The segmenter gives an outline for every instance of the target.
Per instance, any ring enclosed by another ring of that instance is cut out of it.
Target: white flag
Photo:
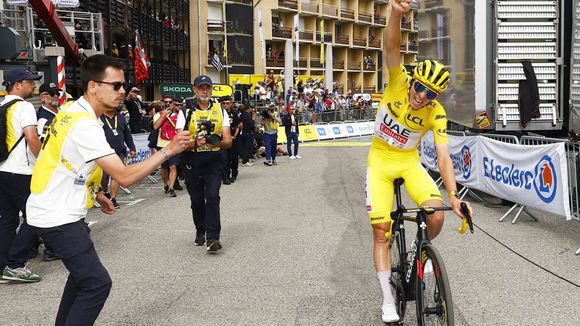
[[[262,13],[262,9],[259,9],[258,14],[258,22],[260,42],[260,56],[262,60],[265,58],[265,44],[263,32],[263,24]]]
[[[299,60],[299,16],[297,13],[294,17],[294,30],[295,34],[296,46],[295,59],[297,63]]]

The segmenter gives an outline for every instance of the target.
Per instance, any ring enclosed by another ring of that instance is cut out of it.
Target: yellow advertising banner
[[[212,97],[231,96],[233,96],[233,89],[230,85],[224,84],[214,84],[213,87],[212,93]]]
[[[278,128],[278,132],[277,143],[279,144],[288,142],[287,141],[287,140],[285,132],[285,127],[283,126],[279,126]]]
[[[318,140],[318,135],[313,125],[302,125],[300,126],[299,127],[299,141],[314,141]]]

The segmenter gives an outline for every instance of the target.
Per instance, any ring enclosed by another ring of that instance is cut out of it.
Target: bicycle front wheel
[[[435,247],[430,244],[428,244],[423,247],[421,258],[423,273],[417,273],[416,301],[417,319],[419,325],[454,325],[454,319],[453,304],[449,282],[446,270],[441,256]]]

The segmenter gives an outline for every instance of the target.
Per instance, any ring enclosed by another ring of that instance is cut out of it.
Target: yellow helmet
[[[432,90],[438,93],[442,93],[447,89],[449,82],[450,78],[450,74],[446,67],[438,61],[428,59],[420,62],[414,70],[414,78],[421,83],[428,87]]]

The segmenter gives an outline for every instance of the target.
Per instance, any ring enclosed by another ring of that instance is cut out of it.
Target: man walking
[[[8,94],[0,104],[0,143],[0,210],[0,268],[4,270],[0,283],[6,283],[12,280],[28,282],[35,282],[40,281],[40,277],[32,272],[25,266],[15,266],[12,260],[21,260],[26,263],[29,252],[38,239],[31,230],[25,220],[16,236],[16,231],[20,223],[19,211],[26,217],[26,203],[30,193],[30,187],[31,177],[35,162],[40,150],[41,143],[37,134],[37,123],[36,112],[32,104],[24,100],[31,97],[36,87],[34,82],[42,77],[22,68],[17,68],[8,73],[3,82]]]
[[[188,107],[186,120],[184,124],[179,124],[176,128],[191,131],[192,145],[182,155],[182,165],[188,192],[190,196],[193,219],[196,229],[195,243],[197,247],[206,244],[208,253],[215,253],[221,249],[220,236],[221,227],[220,218],[220,198],[219,194],[225,165],[224,150],[230,148],[232,141],[230,131],[230,123],[228,115],[217,102],[213,102],[211,98],[213,84],[209,76],[199,75],[194,81],[195,102],[193,107]]]
[[[227,113],[229,117],[230,127],[230,132],[232,136],[232,146],[226,150],[226,161],[223,179],[223,184],[228,185],[235,182],[238,174],[239,158],[238,148],[236,138],[240,130],[241,125],[239,117],[240,115],[237,109],[233,105],[233,100],[231,96],[224,96],[219,99],[222,107]]]
[[[140,89],[136,87],[132,87],[128,93],[125,99],[125,105],[129,114],[129,125],[132,133],[142,133],[142,117],[144,112],[143,107],[143,103],[139,99]]]
[[[49,131],[33,173],[30,189],[31,193],[26,206],[30,228],[57,252],[70,274],[65,286],[55,324],[59,325],[93,325],[106,301],[112,285],[111,278],[99,259],[84,221],[88,210],[96,200],[105,214],[113,214],[116,208],[100,189],[101,174],[103,170],[123,186],[128,186],[144,178],[168,158],[181,152],[189,143],[189,132],[180,133],[166,146],[146,160],[130,166],[125,166],[107,142],[99,118],[106,110],[119,107],[125,96],[124,70],[127,66],[123,61],[104,55],[94,55],[84,61],[81,68],[81,79],[85,95],[59,113]]]

